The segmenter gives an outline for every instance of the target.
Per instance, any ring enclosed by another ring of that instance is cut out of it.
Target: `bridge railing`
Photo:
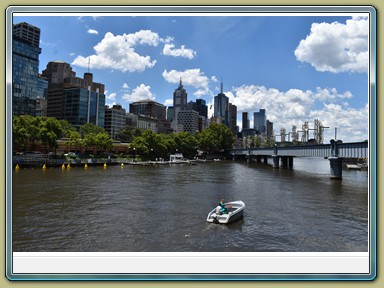
[[[279,147],[235,149],[231,151],[231,154],[238,156],[244,155],[267,156],[277,155],[278,156],[308,157],[331,157],[336,156],[342,158],[368,158],[368,142],[358,142],[354,143],[337,143],[327,144],[307,145],[295,146]]]

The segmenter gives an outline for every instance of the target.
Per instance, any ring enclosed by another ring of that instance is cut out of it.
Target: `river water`
[[[332,180],[329,176],[329,160],[315,158],[296,158],[293,169],[281,168],[276,170],[269,164],[226,161],[201,163],[197,165],[187,165],[181,164],[144,166],[134,165],[99,167],[63,169],[59,168],[35,169],[23,169],[13,173],[13,184],[12,239],[14,252],[195,252],[215,252],[219,251],[236,252],[364,252],[368,251],[368,171],[343,171],[343,180]],[[227,201],[242,200],[246,206],[243,218],[229,225],[214,224],[206,222],[207,213],[216,206],[222,197]]]

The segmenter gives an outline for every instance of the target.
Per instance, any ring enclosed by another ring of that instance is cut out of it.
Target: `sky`
[[[294,124],[298,131],[307,120],[310,129],[314,128],[314,119],[321,120],[324,128],[324,144],[336,137],[345,143],[367,140],[369,131],[369,22],[366,17],[353,15],[314,15],[292,16],[285,14],[270,16],[255,14],[248,16],[223,15],[195,16],[176,14],[164,16],[133,15],[119,16],[114,15],[84,16],[61,14],[47,16],[37,15],[30,16],[26,13],[21,16],[13,16],[13,23],[26,22],[41,29],[40,48],[40,74],[50,61],[60,60],[69,63],[79,78],[89,69],[95,81],[105,85],[107,105],[120,104],[129,112],[129,104],[135,101],[150,99],[168,106],[172,106],[174,90],[178,87],[180,77],[188,95],[188,102],[201,98],[211,106],[223,82],[223,91],[229,98],[229,102],[237,106],[238,127],[242,129],[242,112],[247,112],[253,129],[253,113],[265,108],[267,119],[273,123],[276,140],[280,141],[280,129],[285,128],[287,133],[291,131]],[[309,131],[309,138],[313,138],[313,131]],[[210,116],[214,109],[209,109]]]

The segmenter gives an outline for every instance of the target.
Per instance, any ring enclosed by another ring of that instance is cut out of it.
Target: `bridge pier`
[[[286,168],[288,167],[291,168],[293,167],[293,156],[281,156],[281,167]]]
[[[272,156],[273,164],[273,168],[279,168],[279,156],[275,155]]]
[[[284,169],[285,168],[288,166],[288,157],[286,156],[282,156],[281,159],[281,165]]]
[[[293,166],[293,158],[294,157],[290,156],[288,158],[288,164],[289,168],[292,168]]]
[[[259,155],[256,156],[256,161],[257,163],[261,163],[261,156]]]
[[[329,157],[330,165],[330,178],[333,179],[342,179],[342,159],[338,157]]]
[[[267,164],[268,162],[268,156],[264,156],[264,164]]]

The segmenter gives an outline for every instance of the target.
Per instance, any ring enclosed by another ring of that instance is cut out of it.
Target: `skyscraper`
[[[242,129],[246,129],[250,128],[249,125],[248,112],[243,112],[242,115]]]
[[[231,103],[229,103],[229,127],[234,135],[238,132],[237,119],[237,106]]]
[[[17,115],[21,115],[25,114],[35,116],[36,114],[36,101],[38,81],[39,57],[41,50],[39,46],[40,34],[40,29],[34,26],[24,22],[13,25],[12,44],[12,104],[13,114]]]
[[[93,82],[93,73],[84,73],[84,78],[76,77],[76,73],[72,71],[70,65],[62,61],[52,61],[47,64],[47,68],[41,73],[48,80],[47,107],[47,116],[66,120],[73,125],[77,127],[87,123],[92,123],[104,128],[105,112],[105,103],[104,84]]]
[[[187,95],[186,91],[183,87],[182,83],[182,79],[180,77],[180,80],[178,88],[174,91],[173,96],[173,116],[172,127],[174,130],[177,126],[178,122],[178,113],[187,109]]]
[[[221,91],[218,95],[214,97],[214,117],[217,119],[221,119],[221,122],[225,125],[229,127],[229,99],[223,92],[223,83],[221,83]]]
[[[266,110],[264,109],[259,109],[259,112],[254,112],[254,130],[255,128],[258,132],[259,133],[266,133]]]

